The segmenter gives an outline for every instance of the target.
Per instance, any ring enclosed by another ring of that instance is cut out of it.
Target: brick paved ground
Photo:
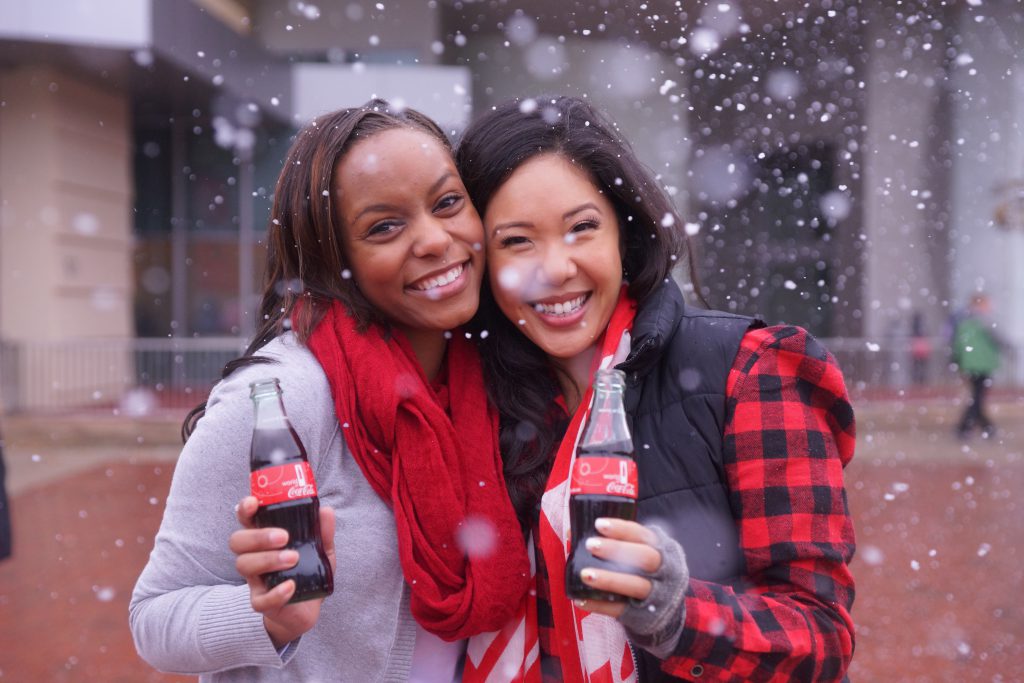
[[[851,673],[852,681],[1024,682],[1024,514],[1024,401],[1003,396],[995,413],[1003,428],[1001,443],[980,441],[961,443],[950,436],[955,407],[940,399],[859,403],[859,443],[857,456],[847,472],[850,501],[856,520],[859,546],[856,560],[858,647]],[[43,421],[12,417],[6,420],[7,454],[15,528],[15,556],[0,566],[0,681],[166,681],[189,680],[155,673],[136,657],[127,628],[127,604],[134,580],[146,560],[161,513],[176,453],[176,425],[166,421],[135,422],[73,418]]]
[[[906,403],[874,406],[860,411],[858,453],[847,471],[847,482],[858,535],[858,551],[853,567],[859,585],[854,617],[858,627],[858,646],[850,673],[852,681],[967,682],[1006,683],[1024,681],[1024,519],[1024,403],[1003,403],[995,420],[1003,426],[1000,442],[977,440],[963,443],[950,436],[956,416],[950,406]]]

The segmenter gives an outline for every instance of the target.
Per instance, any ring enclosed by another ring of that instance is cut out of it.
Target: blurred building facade
[[[915,313],[933,336],[973,290],[991,294],[1007,340],[1024,345],[1024,201],[1024,10],[1013,0],[930,2],[752,0],[553,3],[544,1],[196,0],[50,0],[28,3],[0,0],[0,340],[9,345],[81,339],[246,337],[259,289],[260,236],[267,222],[274,180],[293,131],[317,114],[379,95],[421,109],[455,134],[479,111],[502,99],[568,92],[585,95],[609,112],[673,196],[699,249],[703,291],[712,305],[804,325],[821,337],[878,340],[908,336]],[[43,372],[34,382],[60,382]],[[92,378],[80,390],[96,392]]]

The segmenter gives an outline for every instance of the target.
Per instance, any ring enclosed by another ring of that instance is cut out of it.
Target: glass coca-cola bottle
[[[333,574],[322,543],[317,489],[304,446],[291,424],[285,411],[279,382],[275,377],[251,383],[251,395],[255,411],[255,420],[250,453],[251,477],[251,491],[260,503],[254,518],[255,525],[261,528],[275,527],[285,529],[289,535],[285,548],[298,551],[299,559],[296,565],[288,569],[262,575],[269,590],[289,579],[295,580],[296,588],[289,602],[296,602],[328,596],[333,592]]]
[[[637,474],[633,445],[627,422],[623,399],[625,377],[623,372],[615,369],[604,369],[597,372],[593,402],[583,436],[578,445],[570,482],[570,516],[571,550],[566,567],[566,594],[572,599],[591,599],[624,602],[625,596],[592,588],[583,583],[579,572],[589,567],[632,573],[630,569],[607,560],[594,557],[586,548],[586,539],[597,535],[594,522],[601,517],[636,520]]]

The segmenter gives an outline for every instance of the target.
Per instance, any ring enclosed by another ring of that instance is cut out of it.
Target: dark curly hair
[[[545,154],[558,154],[584,171],[615,208],[621,233],[624,274],[630,296],[639,303],[647,299],[670,275],[679,258],[686,258],[691,278],[695,276],[694,259],[678,213],[650,171],[641,162],[610,120],[583,99],[564,96],[525,101],[508,101],[484,113],[468,127],[456,149],[456,163],[469,194],[479,213],[484,215],[493,196],[516,169],[531,158]],[[501,313],[485,278],[479,311],[472,326],[489,332],[481,347],[489,394],[501,413],[501,451],[510,495],[522,522],[529,519],[544,489],[552,457],[567,425],[553,412],[553,400],[560,390],[555,374],[544,353]]]

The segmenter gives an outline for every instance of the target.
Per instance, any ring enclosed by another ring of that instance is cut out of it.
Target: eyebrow
[[[398,207],[391,204],[380,203],[367,206],[360,210],[352,220],[353,225],[364,215],[373,212],[380,212],[397,211]],[[427,196],[432,195],[438,191],[454,174],[450,171],[446,171],[427,189]]]
[[[597,205],[591,202],[587,202],[565,212],[562,216],[563,221],[578,213],[579,213],[587,209],[595,210],[599,213],[602,213]]]
[[[437,192],[454,174],[450,171],[446,171],[428,190],[428,195],[431,195]]]
[[[392,211],[397,211],[397,207],[390,204],[374,204],[363,208],[356,215],[352,220],[351,223],[355,224],[364,214],[375,212],[380,212],[382,213]]]
[[[602,213],[599,207],[595,204],[591,202],[586,202],[563,213],[561,218],[564,221],[581,212],[590,209]],[[505,229],[516,227],[533,227],[533,224],[528,221],[520,221],[511,221],[499,224],[494,227],[491,232],[492,236]]]

